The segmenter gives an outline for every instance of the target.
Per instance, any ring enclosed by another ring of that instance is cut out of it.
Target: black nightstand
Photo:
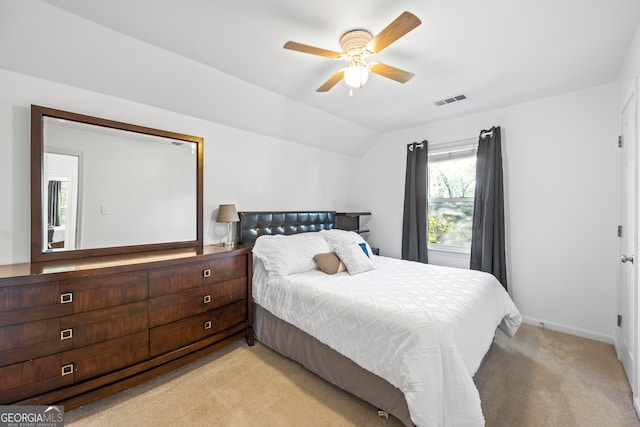
[[[366,233],[370,230],[362,229],[360,227],[360,216],[369,216],[372,214],[369,212],[336,212],[336,228],[344,230],[353,231],[359,234]]]

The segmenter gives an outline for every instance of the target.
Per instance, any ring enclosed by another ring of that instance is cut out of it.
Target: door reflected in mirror
[[[51,153],[44,154],[45,184],[43,194],[43,204],[46,208],[46,222],[47,238],[43,240],[43,251],[72,250],[76,248],[78,186],[79,156]]]

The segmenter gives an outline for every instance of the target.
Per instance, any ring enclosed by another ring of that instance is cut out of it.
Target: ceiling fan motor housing
[[[340,40],[340,43],[342,50],[351,66],[360,66],[364,65],[364,60],[368,53],[364,51],[364,48],[373,37],[370,33],[364,30],[353,30],[343,34]]]

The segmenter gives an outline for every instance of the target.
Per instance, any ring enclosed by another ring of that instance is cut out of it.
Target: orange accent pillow
[[[316,254],[313,259],[318,266],[324,273],[332,275],[341,272],[346,271],[346,267],[342,261],[338,257],[334,252],[328,252],[330,253]]]

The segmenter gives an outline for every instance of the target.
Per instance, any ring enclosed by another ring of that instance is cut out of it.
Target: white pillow
[[[372,261],[365,253],[358,243],[349,243],[336,247],[335,250],[336,254],[344,264],[346,266],[348,273],[353,275],[372,270],[375,268]]]
[[[316,232],[311,232],[292,235],[264,235],[257,238],[253,248],[253,254],[261,260],[270,276],[285,276],[290,274],[306,272],[317,268],[316,264],[313,258],[317,254],[331,251],[329,246],[325,239]]]
[[[327,241],[332,250],[337,253],[336,248],[353,243],[359,244],[363,242],[366,246],[367,251],[367,255],[370,259],[374,253],[371,248],[361,235],[355,232],[351,231],[336,229],[327,229],[319,232]]]

